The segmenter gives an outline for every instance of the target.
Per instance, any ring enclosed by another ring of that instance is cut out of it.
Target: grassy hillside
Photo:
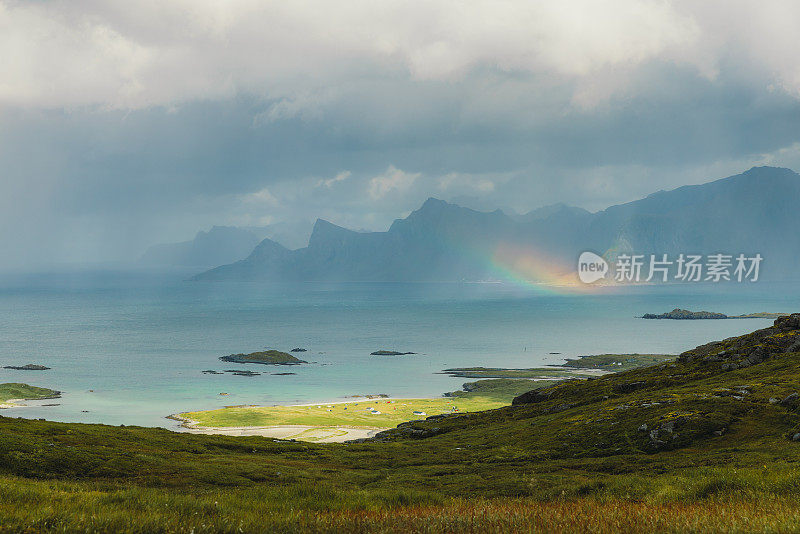
[[[682,354],[676,361],[581,381],[567,381],[516,398],[514,406],[405,424],[368,443],[333,445],[282,442],[264,438],[185,435],[158,429],[56,423],[0,418],[0,523],[4,528],[166,531],[375,531],[404,532],[549,530],[566,532],[663,531],[790,531],[800,529],[800,442],[794,440],[800,428],[800,314],[769,329],[707,345]]]

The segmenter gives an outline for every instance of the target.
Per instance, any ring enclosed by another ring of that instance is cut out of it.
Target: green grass
[[[733,339],[701,347],[678,360],[592,379],[561,382],[541,391],[528,403],[404,424],[381,436],[381,442],[325,445],[260,438],[178,434],[161,429],[58,423],[0,417],[0,525],[7,530],[182,532],[286,531],[291,532],[508,532],[531,531],[580,532],[709,532],[798,531],[800,525],[800,444],[791,437],[800,430],[800,408],[769,401],[800,391],[800,352],[771,353],[765,361],[726,371],[717,359],[722,354],[745,354],[754,347],[787,347],[800,339],[800,330]],[[670,437],[655,445],[649,431],[673,427]]]
[[[0,385],[0,402],[4,402],[12,399],[31,400],[55,397],[59,392],[51,389],[32,386],[21,383],[4,383]]]
[[[327,404],[323,403],[306,406],[284,406],[264,407],[252,406],[230,407],[215,410],[181,413],[178,417],[197,422],[200,426],[215,427],[298,425],[306,425],[316,427],[348,426],[386,428],[393,427],[402,422],[455,411],[477,411],[496,408],[510,404],[511,396],[501,400],[489,397],[449,398],[445,397],[432,399],[362,400],[343,403]],[[422,411],[427,415],[415,415],[413,411]],[[381,414],[372,414],[371,410],[378,410]]]
[[[252,488],[190,489],[178,492],[169,489],[72,482],[37,483],[17,478],[2,477],[0,481],[0,517],[4,531],[171,532],[275,532],[302,533],[374,532],[423,533],[456,532],[594,532],[598,533],[639,532],[796,532],[800,527],[800,503],[788,497],[754,497],[742,496],[705,499],[699,502],[665,501],[633,501],[629,499],[570,498],[562,497],[547,501],[531,498],[444,498],[423,492],[355,490],[338,492],[312,486],[277,487],[264,485]]]

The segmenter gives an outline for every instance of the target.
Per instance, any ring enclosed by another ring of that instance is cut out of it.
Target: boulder
[[[646,383],[642,381],[635,382],[630,382],[618,384],[614,384],[613,388],[615,392],[624,394],[633,392],[643,388],[646,386]]]
[[[774,326],[782,330],[795,330],[800,329],[800,313],[794,313],[788,316],[784,316],[777,318],[774,322]]]
[[[800,403],[800,396],[796,392],[789,395],[780,401],[780,405],[786,407],[793,409],[797,407],[798,403]]]
[[[524,393],[516,397],[512,401],[512,405],[532,404],[551,400],[553,392],[551,388],[541,388]]]

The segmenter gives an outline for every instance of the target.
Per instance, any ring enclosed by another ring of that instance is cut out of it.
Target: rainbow
[[[596,293],[601,286],[585,284],[579,280],[574,265],[567,264],[564,260],[534,247],[508,243],[500,243],[494,250],[491,257],[491,266],[497,277],[527,287],[546,293],[557,294],[573,294]]]

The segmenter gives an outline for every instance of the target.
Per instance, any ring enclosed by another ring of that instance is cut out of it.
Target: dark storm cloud
[[[622,1],[610,12],[589,1],[543,5],[479,2],[466,9],[446,1],[419,3],[310,4],[182,2],[143,3],[135,14],[121,4],[84,2],[24,4],[0,1],[0,50],[14,53],[0,88],[0,200],[3,247],[15,252],[8,264],[58,259],[130,259],[152,242],[185,238],[211,224],[262,224],[290,218],[322,216],[354,227],[380,229],[428,197],[480,197],[481,203],[524,210],[560,200],[594,209],[663,189],[717,178],[759,163],[800,164],[800,61],[785,49],[798,43],[792,28],[773,23],[799,9],[790,3],[768,11],[746,3],[705,4]],[[769,28],[771,39],[765,43],[757,29]],[[171,31],[170,20],[185,25],[184,31]]]

